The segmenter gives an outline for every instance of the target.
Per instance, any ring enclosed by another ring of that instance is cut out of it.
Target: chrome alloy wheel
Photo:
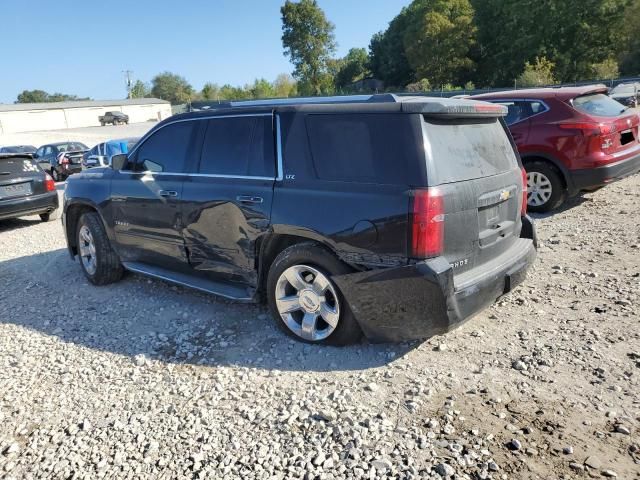
[[[90,275],[94,275],[97,269],[96,252],[94,239],[87,225],[83,225],[79,232],[79,248],[81,260],[85,269]]]
[[[533,171],[527,173],[527,203],[531,206],[540,206],[548,202],[552,194],[552,186],[548,177],[541,173]]]
[[[285,270],[277,280],[275,292],[276,305],[281,318],[292,332],[301,338],[310,341],[320,341],[326,339],[337,328],[340,315],[340,306],[338,296],[333,286],[327,277],[315,268],[303,265],[295,265]]]

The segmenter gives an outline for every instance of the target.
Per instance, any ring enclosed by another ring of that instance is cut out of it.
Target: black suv
[[[58,197],[53,179],[34,161],[31,154],[23,153],[0,153],[0,220],[30,215],[39,215],[42,221],[50,221],[58,218]]]
[[[128,155],[114,155],[111,168],[95,168],[70,178],[66,188],[63,220],[71,257],[79,256],[84,275],[97,286],[120,280],[126,269],[237,300],[254,301],[265,297],[274,316],[287,333],[310,343],[346,344],[357,340],[363,332],[371,341],[396,341],[420,338],[448,331],[519,284],[536,256],[534,227],[526,212],[526,195],[521,164],[503,121],[505,107],[475,101],[378,95],[228,103],[213,110],[176,115],[155,126]]]

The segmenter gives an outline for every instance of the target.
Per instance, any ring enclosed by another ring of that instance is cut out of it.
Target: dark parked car
[[[130,137],[132,138],[114,139],[98,144],[88,151],[83,156],[82,163],[83,167],[88,168],[102,167],[111,165],[111,158],[115,155],[129,152],[135,145],[139,139],[139,137]]]
[[[620,103],[631,108],[635,108],[638,107],[640,96],[640,83],[622,83],[613,88],[609,92],[609,96]]]
[[[61,142],[40,146],[34,155],[42,169],[50,173],[55,181],[62,181],[72,174],[82,170],[82,158],[88,147],[84,144],[80,142]]]
[[[639,171],[640,167],[639,117],[637,113],[628,109],[606,95],[607,89],[603,86],[548,88],[509,91],[477,95],[471,98],[497,103],[506,106],[509,111],[506,120],[515,141],[527,173],[528,187],[528,207],[530,211],[545,212],[557,208],[563,203],[567,195],[574,195],[583,190],[593,190]]]
[[[58,197],[53,179],[39,167],[30,154],[20,153],[16,154],[0,153],[0,220],[38,214],[43,221],[49,221],[57,217],[58,211]]]
[[[119,280],[126,269],[237,300],[251,301],[266,297],[273,315],[286,332],[306,342],[341,344],[357,341],[362,332],[373,341],[395,341],[425,337],[448,331],[520,284],[536,255],[534,227],[526,212],[524,173],[502,119],[505,107],[472,101],[378,95],[232,103],[218,109],[173,116],[154,127],[128,155],[114,156],[111,168],[94,168],[68,179],[63,219],[70,255],[79,257],[82,270],[91,283],[102,285]]]
[[[16,145],[14,146],[8,146],[0,147],[0,153],[28,153],[32,154],[36,152],[36,147],[29,145]]]
[[[111,124],[115,125],[122,124],[129,124],[129,119],[128,115],[118,111],[113,111],[111,112],[106,112],[103,116],[99,116],[99,121],[103,127],[105,124]]]

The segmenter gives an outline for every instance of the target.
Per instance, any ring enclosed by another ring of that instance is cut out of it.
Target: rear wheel
[[[56,220],[60,218],[60,208],[58,208],[50,212],[44,213],[39,215],[41,219],[42,222],[48,222]]]
[[[566,198],[566,190],[561,177],[556,168],[544,162],[535,161],[526,164],[525,169],[527,173],[527,207],[529,211],[536,212],[547,212],[555,209],[562,205]]]
[[[121,279],[123,274],[123,268],[117,255],[111,246],[103,225],[97,213],[93,212],[83,213],[78,223],[77,234],[76,238],[81,267],[85,275],[90,282],[96,285],[104,285],[115,282]]]
[[[284,331],[295,338],[308,343],[338,345],[345,345],[358,341],[362,334],[360,329],[344,298],[330,277],[347,273],[351,270],[325,249],[311,243],[301,243],[288,248],[279,254],[270,268],[267,280],[267,293],[269,306],[274,317]]]

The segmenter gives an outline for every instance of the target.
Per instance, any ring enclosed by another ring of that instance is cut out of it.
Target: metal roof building
[[[162,120],[172,115],[170,102],[154,98],[141,98],[137,99],[86,101],[75,101],[42,103],[0,104],[0,134],[32,131],[99,126],[98,117],[109,111],[119,111],[129,116],[130,123],[144,122],[151,120]]]

